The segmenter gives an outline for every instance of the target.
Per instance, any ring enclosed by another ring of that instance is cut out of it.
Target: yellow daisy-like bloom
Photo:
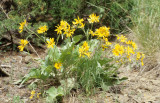
[[[35,90],[32,90],[31,93],[30,99],[32,99],[33,98],[35,94]]]
[[[144,65],[143,60],[145,58],[145,54],[142,54],[141,63],[142,67]]]
[[[67,23],[67,21],[62,20],[60,23],[60,25],[62,29],[63,30],[67,28],[69,27],[67,26],[71,26]]]
[[[135,42],[131,42],[133,43],[131,44],[134,50],[137,49],[137,46]]]
[[[138,52],[137,53],[136,60],[139,60],[141,57],[141,65],[143,66],[144,65],[143,60],[145,58],[145,54]]]
[[[129,60],[130,61],[131,61],[130,57],[132,53],[133,55],[135,53],[131,47],[129,46],[128,46],[126,47],[125,48],[127,56],[127,57]]]
[[[99,16],[95,16],[97,15],[93,13],[93,14],[90,15],[88,20],[90,24],[91,23],[93,23],[96,22],[94,23],[99,22]]]
[[[47,47],[50,48],[54,48],[55,42],[54,43],[54,38],[50,38],[50,41],[47,41]]]
[[[40,34],[46,32],[48,29],[46,25],[39,27],[40,28],[36,31]]]
[[[60,25],[56,26],[58,28],[54,31],[57,31],[57,34],[62,34],[63,31],[66,36],[67,37],[71,37],[74,33],[75,29],[73,27],[72,30],[70,26],[66,21],[62,20],[60,23]]]
[[[57,31],[57,34],[62,34],[62,27],[59,25],[55,27],[58,28],[54,30]]]
[[[92,34],[90,35],[95,36],[95,33],[91,30],[89,30],[89,34]]]
[[[117,40],[120,40],[120,42],[126,42],[127,38],[125,36],[121,35],[122,36],[116,35],[117,36]]]
[[[103,26],[98,29],[96,29],[95,34],[97,36],[99,37],[97,38],[107,38],[110,34],[109,30],[110,28],[105,27],[107,26]]]
[[[108,38],[104,38],[106,46],[107,45],[108,46],[112,44],[112,43],[108,41]]]
[[[131,47],[129,46],[127,46],[126,48],[125,46],[126,52],[127,55],[134,54],[135,53]]]
[[[141,57],[141,53],[139,52],[137,52],[136,60],[139,60]]]
[[[54,66],[56,69],[60,69],[62,65],[61,63],[55,63]]]
[[[125,42],[127,43],[125,44],[129,44],[132,45],[132,46],[134,50],[138,48],[137,47],[136,43],[130,40]]]
[[[37,93],[37,98],[39,98],[39,95],[42,93]]]
[[[85,26],[83,22],[84,20],[79,18],[79,15],[76,20],[75,18],[73,22],[71,22],[75,25],[78,25],[78,28],[83,28]]]
[[[75,29],[70,29],[70,27],[67,27],[69,28],[64,30],[64,34],[66,34],[66,37],[71,37],[74,33]]]
[[[130,40],[125,42],[127,44],[132,44],[132,41]],[[118,35],[117,34],[117,36],[118,36]]]
[[[20,29],[19,33],[22,33],[25,25],[26,24],[26,20],[22,21],[24,22],[19,23],[20,25],[19,29]]]
[[[19,41],[20,45],[19,47],[18,45],[19,50],[22,51],[23,51],[24,47],[29,43],[27,40],[21,39],[20,43]]]
[[[90,54],[89,49],[91,47],[89,47],[87,42],[85,41],[81,47],[79,47],[79,55],[80,53],[79,57],[85,57],[85,55],[89,57],[90,57],[91,52]]]
[[[103,44],[104,45],[101,45],[103,51],[107,48],[109,48],[107,46]]]
[[[112,51],[115,56],[119,56],[119,53],[121,56],[124,52],[124,46],[117,44],[116,44],[114,49]]]

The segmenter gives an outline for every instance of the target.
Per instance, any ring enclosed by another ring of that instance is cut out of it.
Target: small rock
[[[24,71],[25,70],[29,69],[27,67],[23,67]]]
[[[25,63],[27,64],[31,62],[32,62],[32,57],[30,56],[26,56],[25,59]]]

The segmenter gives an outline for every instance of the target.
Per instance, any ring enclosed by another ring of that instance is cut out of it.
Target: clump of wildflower
[[[114,49],[112,50],[113,54],[113,55],[118,56],[123,54],[124,52],[124,46],[117,44],[116,44]]]
[[[36,95],[35,90],[32,90],[31,92],[31,96],[29,98],[31,99]],[[39,98],[39,95],[42,93],[37,93],[37,98]]]
[[[105,26],[100,27],[98,30],[97,28],[94,34],[97,36],[99,37],[97,38],[106,38],[110,35],[109,28],[110,30],[109,26],[108,28]]]
[[[130,58],[131,54],[134,54],[135,53],[131,47],[129,46],[125,47],[125,48],[127,56],[127,57],[131,62]]]
[[[121,35],[122,36],[116,35],[117,36],[117,40],[120,40],[120,42],[126,42],[127,38],[125,36]]]
[[[40,28],[36,31],[40,34],[46,32],[48,29],[46,25],[39,27]]]
[[[143,66],[144,65],[143,60],[145,58],[145,54],[138,52],[137,53],[136,61],[137,59],[138,61],[141,57],[141,65]]]
[[[55,63],[54,66],[56,69],[60,69],[62,65],[61,63]]]
[[[61,24],[55,27],[58,28],[54,30],[57,31],[57,34],[62,34],[63,32],[66,36],[67,37],[71,37],[74,33],[75,29],[70,27],[70,25],[65,21],[63,20],[59,23]]]
[[[47,43],[47,47],[49,48],[53,48],[55,44],[54,39],[55,38],[50,38],[49,42],[48,40]]]
[[[84,20],[79,18],[79,15],[76,20],[75,18],[73,22],[71,22],[75,25],[78,25],[78,28],[84,28],[85,24],[83,22]]]
[[[129,44],[132,45],[132,46],[134,50],[138,48],[137,47],[136,43],[130,40],[125,42],[127,43],[125,44]]]
[[[85,55],[89,57],[90,57],[91,52],[90,54],[89,49],[91,47],[89,47],[87,42],[85,41],[81,47],[79,47],[79,55],[80,53],[79,57],[84,57]]]
[[[32,90],[31,93],[30,99],[32,99],[33,98],[35,94],[35,90]]]
[[[91,23],[94,23],[99,22],[99,16],[95,16],[97,15],[93,13],[93,14],[90,15],[88,20],[90,24]]]
[[[19,47],[18,45],[19,50],[22,51],[23,51],[24,47],[29,43],[27,40],[21,39],[20,43],[19,41],[20,45]]]
[[[20,29],[19,33],[23,32],[24,27],[26,23],[26,20],[22,21],[24,22],[19,23],[20,25],[19,29]]]

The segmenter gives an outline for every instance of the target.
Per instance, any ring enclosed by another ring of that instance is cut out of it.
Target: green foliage
[[[93,10],[89,10],[89,13],[93,12],[98,13],[101,17],[101,22],[103,25],[107,25],[110,26],[113,33],[117,33],[126,32],[126,25],[131,27],[132,23],[129,16],[133,6],[134,5],[133,0],[91,0],[87,2],[88,4],[88,5],[92,6]]]
[[[97,39],[89,41],[88,42],[90,46],[90,49],[93,54],[93,56],[89,58],[87,57],[80,58],[79,56],[78,49],[79,48],[81,44],[77,45],[74,44],[77,42],[68,42],[63,46],[60,49],[56,46],[48,51],[48,55],[46,56],[45,61],[41,61],[41,67],[42,68],[32,69],[30,73],[25,76],[22,82],[23,83],[30,79],[36,78],[37,79],[41,79],[45,81],[50,78],[54,77],[56,80],[61,81],[61,85],[64,88],[65,81],[66,81],[70,78],[74,78],[77,83],[78,83],[78,87],[82,88],[87,94],[91,94],[95,87],[104,88],[119,83],[117,82],[122,80],[118,78],[117,73],[117,69],[119,69],[112,64],[111,65],[112,59],[104,58],[104,52],[102,52],[101,47],[96,45],[100,43]],[[60,72],[58,72],[54,66],[55,62],[59,62],[63,64],[63,67],[62,67]],[[65,91],[67,91],[74,87],[72,82],[72,86],[68,86],[64,89],[71,88]],[[49,98],[55,98],[57,94],[55,92],[54,96],[49,96]],[[73,38],[78,38],[79,36],[78,34],[78,36]],[[60,80],[65,80],[63,81]]]
[[[22,101],[20,97],[21,96],[14,96],[13,99],[13,103],[24,103],[23,99]]]
[[[126,25],[130,24],[128,16],[133,5],[132,0],[131,1],[127,0],[113,0],[115,1],[109,0],[60,0],[31,0],[14,0],[14,5],[7,14],[9,18],[6,17],[5,12],[1,12],[0,20],[0,24],[2,25],[0,28],[0,35],[4,34],[7,30],[11,31],[15,31],[20,22],[21,22],[25,19],[32,22],[31,25],[32,28],[36,28],[36,25],[40,25],[42,23],[47,23],[50,29],[53,29],[53,25],[57,24],[61,19],[66,20],[66,19],[70,22],[78,15],[89,15],[94,12],[101,16],[101,24],[104,24],[110,26],[114,32],[118,33],[123,31],[125,26]],[[25,36],[22,36],[26,33],[23,33],[24,34],[20,36],[21,38],[25,38]],[[33,40],[33,42],[38,44],[38,43],[34,41],[39,41],[37,40]]]
[[[56,102],[58,98],[60,98],[64,95],[64,91],[62,87],[54,88],[56,87],[51,87],[50,89],[45,92],[48,94],[48,95],[46,99],[47,103],[51,103]],[[56,98],[57,98],[57,99],[56,100]]]

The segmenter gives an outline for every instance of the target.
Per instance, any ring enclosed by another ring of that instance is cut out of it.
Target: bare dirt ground
[[[124,81],[122,84],[113,87],[107,92],[102,91],[98,93],[91,97],[86,97],[81,94],[77,94],[65,97],[64,100],[65,103],[160,103],[160,66],[158,62],[156,61],[157,62],[153,65],[154,64],[149,64],[146,62],[147,66],[145,66],[142,68],[132,68],[124,67],[120,68],[120,76],[123,77],[128,77],[128,80]],[[11,76],[7,77],[0,77],[0,103],[12,103],[15,97],[18,96],[26,103],[45,103],[43,99],[39,98],[41,99],[31,100],[29,99],[31,90],[29,90],[27,86],[21,87],[18,86],[20,85],[15,85],[14,82],[20,79],[26,74],[28,73],[31,68],[36,67],[39,65],[33,60],[38,57],[37,56],[33,54],[29,55],[24,53],[20,53],[12,52],[13,53],[8,52],[6,53],[0,53],[0,64],[8,66],[9,67],[4,67],[1,69],[5,71]],[[43,59],[44,57],[45,53],[41,53],[40,55]]]

